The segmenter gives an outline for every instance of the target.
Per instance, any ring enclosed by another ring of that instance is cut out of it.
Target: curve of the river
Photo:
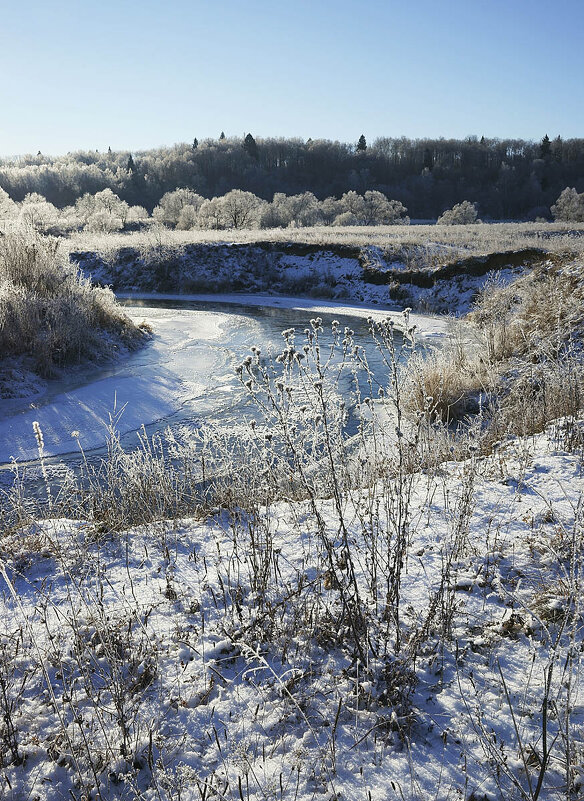
[[[300,333],[316,313],[323,318],[325,342],[333,318],[353,329],[359,342],[370,348],[368,355],[374,366],[377,358],[373,347],[368,345],[366,316],[373,310],[336,304],[278,298],[196,298],[148,296],[126,300],[128,313],[137,323],[144,319],[152,325],[155,333],[149,345],[115,365],[78,372],[54,383],[42,397],[0,402],[0,463],[37,461],[38,447],[33,431],[33,422],[38,422],[43,434],[45,456],[52,457],[79,452],[79,444],[86,453],[102,448],[108,436],[108,424],[115,418],[117,429],[131,448],[138,430],[145,426],[148,433],[167,426],[196,425],[206,421],[233,426],[251,412],[234,368],[255,344],[267,356],[275,356],[283,347],[282,330],[294,326]],[[420,318],[412,319],[427,335],[443,335],[446,326],[438,318]],[[377,317],[400,314],[376,309],[372,313]]]

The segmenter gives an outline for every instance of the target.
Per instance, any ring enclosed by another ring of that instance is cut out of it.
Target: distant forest
[[[165,193],[184,187],[206,198],[222,196],[233,189],[245,190],[271,202],[275,192],[290,195],[312,192],[320,200],[353,191],[362,194],[373,189],[405,205],[411,219],[435,219],[452,206],[466,200],[476,204],[479,217],[485,220],[550,218],[550,209],[566,186],[584,191],[584,139],[544,138],[539,142],[469,137],[463,140],[435,139],[379,138],[369,145],[363,135],[355,145],[326,140],[267,138],[231,138],[221,135],[220,139],[188,143],[141,152],[77,152],[58,157],[30,155],[13,159],[0,159],[0,185],[14,201],[21,202],[28,194],[37,193],[60,209],[73,205],[82,196],[110,189],[131,206],[142,206],[151,213]]]

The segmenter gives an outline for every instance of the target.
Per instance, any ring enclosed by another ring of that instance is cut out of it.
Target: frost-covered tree
[[[400,201],[390,200],[380,191],[370,190],[361,195],[352,190],[343,195],[338,203],[338,211],[334,219],[335,225],[370,225],[404,223],[408,223],[409,219],[406,215],[407,210]]]
[[[271,208],[271,218],[279,228],[292,226],[305,227],[319,224],[322,219],[319,201],[312,192],[305,192],[297,195],[287,196],[282,193],[275,193]],[[269,210],[266,215],[270,215]]]
[[[227,193],[221,200],[225,225],[230,228],[252,228],[257,224],[261,209],[265,202],[252,193],[236,189]]]
[[[372,190],[365,192],[362,216],[363,223],[369,225],[386,225],[398,223],[408,223],[410,219],[406,216],[407,210],[400,201],[390,200],[382,193],[378,191]]]
[[[76,204],[76,211],[86,230],[93,232],[115,232],[123,229],[127,221],[130,209],[129,204],[124,201],[108,187],[94,195],[85,194]]]
[[[111,215],[121,217],[127,214],[124,207],[129,205],[110,189],[108,188],[96,193],[94,197],[95,205],[95,210],[101,211],[105,211]]]
[[[55,226],[59,218],[59,211],[53,204],[48,202],[43,196],[37,193],[29,193],[25,197],[20,207],[19,218],[25,225],[28,225],[40,231],[46,231]]]
[[[450,209],[445,211],[437,220],[437,224],[444,225],[452,225],[471,224],[477,221],[477,211],[476,204],[467,201],[463,201]]]
[[[348,213],[352,214],[358,222],[357,225],[365,219],[365,202],[364,197],[352,189],[341,196],[340,203],[341,214]]]
[[[327,197],[320,205],[320,212],[322,223],[326,225],[332,225],[336,219],[342,212],[340,201],[333,197]]]
[[[196,214],[205,200],[202,196],[191,190],[182,188],[174,191],[165,193],[161,199],[159,205],[154,209],[153,214],[154,219],[165,225],[172,226],[177,226],[183,210],[186,206],[191,206]]]
[[[7,192],[0,188],[0,220],[13,219],[18,216],[19,211],[18,206],[10,197]]]
[[[81,222],[85,224],[90,216],[96,211],[96,207],[95,196],[88,193],[85,193],[82,197],[77,200],[75,204],[75,213]]]
[[[127,214],[126,223],[144,223],[149,219],[149,215],[147,209],[142,206],[136,205],[134,206],[130,206]]]
[[[291,216],[291,225],[296,225],[302,227],[308,227],[317,225],[321,223],[322,219],[320,208],[321,205],[315,195],[311,192],[306,192],[292,196],[288,198],[288,204]]]
[[[580,222],[584,221],[584,193],[578,193],[574,187],[570,188],[566,187],[561,193],[556,202],[551,208],[551,211],[555,220],[576,221]]]
[[[85,224],[84,229],[90,232],[99,233],[111,233],[119,231],[123,229],[124,224],[121,218],[114,215],[103,209],[98,209],[88,218]]]
[[[185,205],[181,210],[175,227],[179,230],[190,230],[196,228],[198,225],[198,209],[193,205]]]
[[[275,193],[272,202],[264,205],[260,213],[258,221],[259,227],[263,229],[286,227],[289,223],[285,214],[284,215],[286,195],[282,193]]]
[[[222,198],[215,197],[209,200],[204,200],[199,210],[197,221],[198,227],[205,229],[222,229],[226,227]]]
[[[349,226],[360,225],[361,223],[359,219],[356,215],[349,211],[344,211],[335,218],[333,222],[333,226]]]

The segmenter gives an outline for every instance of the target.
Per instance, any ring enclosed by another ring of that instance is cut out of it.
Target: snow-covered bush
[[[352,226],[359,225],[360,221],[356,215],[350,211],[345,211],[340,214],[336,216],[332,224],[335,226]]]
[[[60,257],[57,240],[46,238],[29,229],[12,232],[0,238],[0,352],[2,356],[26,356],[31,360],[37,372],[46,375],[67,364],[111,356],[124,347],[133,347],[143,339],[144,335],[130,320],[116,303],[113,293],[108,289],[96,288],[71,265]]]
[[[4,220],[13,219],[18,216],[18,204],[12,200],[6,191],[0,188],[0,221]]]
[[[467,201],[463,201],[450,209],[445,211],[437,220],[437,224],[442,225],[460,225],[471,224],[477,221],[477,211],[476,204]]]
[[[259,225],[263,228],[286,227],[304,227],[317,225],[322,221],[321,210],[321,205],[313,193],[305,192],[297,195],[287,196],[283,193],[275,193],[271,204],[263,206],[260,214]]]
[[[584,221],[584,193],[578,193],[575,188],[566,187],[559,196],[555,204],[550,208],[555,220],[563,220],[567,221],[580,222]]]
[[[114,233],[123,229],[123,223],[121,218],[113,215],[104,208],[95,212],[88,217],[83,230],[94,233]]]
[[[181,221],[181,214],[185,208],[194,210],[194,213],[198,212],[204,201],[203,197],[191,190],[182,188],[174,191],[165,193],[162,197],[159,204],[153,211],[153,218],[158,222],[168,226],[179,227],[182,231],[195,226],[191,225],[186,226],[187,216],[184,214]],[[188,219],[194,219],[192,211],[188,212]]]
[[[45,198],[36,193],[31,193],[25,197],[20,207],[19,218],[21,222],[26,226],[32,227],[40,231],[46,231],[54,227],[57,223],[59,216],[59,210],[52,204],[47,202]]]

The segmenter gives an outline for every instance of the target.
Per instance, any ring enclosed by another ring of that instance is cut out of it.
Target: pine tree
[[[258,149],[256,142],[251,133],[248,133],[245,138],[243,143],[243,147],[250,157],[257,160],[259,156]]]
[[[198,139],[195,137],[193,141],[192,148],[194,150],[196,150],[198,147]]]
[[[365,152],[367,149],[367,145],[366,140],[364,134],[361,134],[358,141],[356,149],[357,149],[357,152]]]
[[[551,152],[551,145],[550,140],[547,133],[543,138],[540,144],[539,152],[540,158],[544,159],[550,156]]]
[[[132,156],[130,153],[127,164],[127,169],[128,173],[134,173],[136,168],[135,169],[135,164]]]
[[[224,140],[226,138],[225,135],[224,131],[221,131],[219,138],[220,140]]]

